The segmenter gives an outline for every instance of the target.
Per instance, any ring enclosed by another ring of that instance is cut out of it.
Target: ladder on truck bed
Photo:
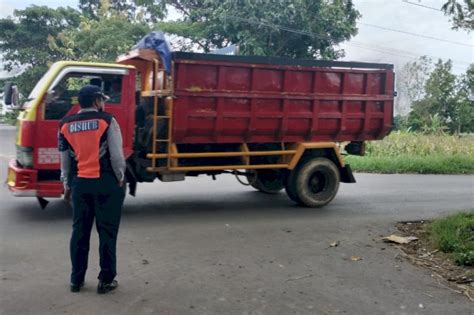
[[[245,169],[249,170],[260,169],[281,169],[288,168],[293,157],[297,152],[296,147],[290,144],[280,143],[278,148],[272,148],[264,149],[260,147],[254,149],[250,144],[244,143],[239,144],[237,149],[232,151],[202,152],[179,152],[177,146],[172,140],[172,129],[173,99],[174,91],[173,87],[174,69],[174,63],[171,70],[171,76],[169,79],[165,70],[162,66],[161,68],[159,59],[153,57],[152,82],[152,89],[141,93],[141,97],[153,97],[153,118],[152,147],[151,152],[147,152],[146,157],[151,159],[151,166],[147,167],[147,172],[168,173],[195,171],[212,171]],[[217,158],[223,159],[234,158],[242,159],[239,163],[219,165],[210,164],[189,166],[185,165],[180,165],[180,159],[198,159]],[[280,158],[278,162],[268,163],[260,163],[252,162],[253,158],[271,157],[271,156]]]
[[[196,150],[196,147],[186,147],[186,144],[177,145],[172,139],[173,107],[175,93],[174,84],[175,60],[171,69],[170,78],[157,57],[146,58],[147,62],[152,62],[152,67],[149,67],[146,76],[151,79],[152,84],[145,90],[141,92],[142,97],[153,97],[153,124],[151,150],[147,152],[146,157],[151,160],[151,165],[145,169],[149,172],[155,172],[162,176],[161,180],[166,181],[183,180],[186,172],[215,172],[235,170],[294,169],[307,148],[311,150],[334,150],[339,158],[339,149],[335,143],[326,142],[308,143],[292,142],[286,143],[282,142],[272,143],[210,143],[211,150],[204,148]],[[253,101],[250,106],[257,106]],[[344,165],[342,159],[339,164]]]
[[[172,102],[173,89],[172,80],[168,80],[166,70],[160,67],[159,59],[153,58],[153,70],[152,74],[153,86],[153,90],[149,91],[144,91],[140,94],[144,97],[153,97],[153,120],[152,143],[152,151],[147,154],[147,158],[151,158],[151,166],[146,169],[151,172],[156,172],[168,170],[171,165],[170,160],[170,152],[172,152],[171,144],[172,112],[173,100]],[[173,78],[173,72],[170,77]]]

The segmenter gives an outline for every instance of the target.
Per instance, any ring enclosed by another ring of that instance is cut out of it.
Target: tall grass
[[[474,135],[457,136],[449,135],[427,135],[403,132],[398,131],[391,134],[383,140],[377,141],[371,141],[367,142],[366,154],[371,157],[376,156],[381,156],[385,157],[390,156],[395,157],[400,155],[419,156],[423,157],[433,155],[458,155],[474,156]]]
[[[347,156],[346,160],[356,172],[357,171],[384,173],[421,173],[444,174],[474,174],[474,135],[457,136],[445,135],[426,135],[403,132],[394,132],[384,139],[379,141],[372,141],[367,143],[366,156],[361,157],[353,156]]]

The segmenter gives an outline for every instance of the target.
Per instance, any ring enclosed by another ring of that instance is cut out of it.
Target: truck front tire
[[[287,185],[287,193],[291,199],[308,207],[323,207],[333,200],[337,193],[339,187],[340,177],[338,168],[332,161],[326,158],[314,158],[305,162],[302,166],[295,169],[289,177]]]

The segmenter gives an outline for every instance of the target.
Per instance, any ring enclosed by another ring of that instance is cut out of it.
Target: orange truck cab
[[[17,154],[9,163],[7,185],[13,195],[43,198],[62,197],[63,187],[60,178],[60,160],[57,148],[57,135],[60,119],[78,111],[77,92],[85,84],[98,84],[110,98],[105,110],[115,116],[121,128],[127,167],[126,176],[130,193],[134,195],[138,183],[160,180],[165,182],[183,180],[188,176],[209,175],[228,173],[246,177],[252,187],[266,193],[276,193],[284,189],[292,200],[305,206],[320,207],[330,202],[336,195],[340,182],[355,183],[350,167],[345,162],[339,150],[340,143],[348,143],[345,148],[348,153],[363,155],[364,141],[381,139],[389,133],[393,124],[394,75],[392,65],[352,62],[322,61],[261,57],[231,56],[176,52],[172,54],[171,70],[166,72],[160,55],[152,49],[138,49],[119,57],[114,64],[62,61],[54,63],[37,84],[29,96],[18,117],[16,142]]]

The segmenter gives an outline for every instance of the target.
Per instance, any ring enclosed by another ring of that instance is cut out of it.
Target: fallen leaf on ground
[[[392,235],[384,237],[383,236],[383,241],[386,242],[390,242],[400,244],[407,244],[418,239],[417,237],[411,236],[405,237],[392,234]]]
[[[339,246],[340,241],[339,243],[339,241],[335,241],[331,243],[330,246],[331,247],[335,247]]]
[[[352,256],[350,257],[351,261],[359,261],[363,259],[362,257],[356,256]]]

